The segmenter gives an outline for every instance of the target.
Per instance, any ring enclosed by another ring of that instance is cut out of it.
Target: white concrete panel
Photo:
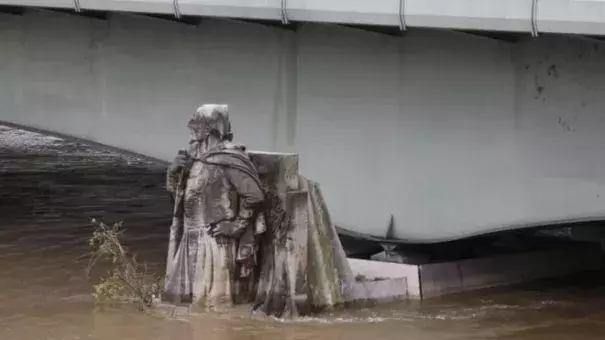
[[[21,116],[20,112],[23,101],[22,88],[22,79],[21,72],[23,60],[21,59],[22,49],[21,38],[24,32],[21,28],[21,17],[12,15],[0,15],[0,115],[0,119],[7,121],[17,122]]]
[[[103,23],[65,14],[33,11],[24,16],[13,19],[16,26],[20,28],[18,39],[17,53],[13,52],[11,56],[18,59],[8,62],[16,67],[11,71],[16,73],[12,79],[17,81],[10,83],[11,77],[1,79],[5,86],[13,86],[15,95],[3,104],[16,109],[12,112],[3,112],[3,119],[34,127],[76,135],[89,140],[94,126],[93,119],[101,104],[97,94],[98,85],[96,81],[97,63],[95,52],[97,46],[94,42]]]
[[[287,8],[288,18],[294,21],[323,22],[337,23],[358,24],[387,25],[399,26],[400,0],[378,0],[369,2],[365,0],[287,0]]]
[[[605,48],[598,44],[568,37],[551,37],[520,45],[515,51],[517,104],[516,113],[517,166],[523,176],[519,178],[521,191],[519,197],[524,210],[518,221],[524,224],[540,224],[545,221],[599,219],[605,217],[605,159],[602,155],[602,147],[605,143],[605,118],[603,111],[605,104]]]
[[[413,239],[436,239],[436,235],[450,234],[454,229],[461,235],[474,234],[475,226],[482,225],[498,230],[503,220],[510,221],[522,213],[523,207],[518,202],[519,193],[515,151],[516,147],[514,118],[514,69],[511,63],[511,49],[504,44],[452,34],[424,31],[412,32],[402,42],[399,64],[399,84],[397,97],[399,101],[399,117],[395,151],[391,153],[389,168],[399,176],[388,175],[390,179],[397,177],[396,186],[400,192],[399,200],[390,207],[395,217],[395,230],[398,237]],[[392,190],[393,184],[386,185],[371,193],[375,199],[383,192]]]
[[[349,258],[348,261],[352,271],[355,276],[361,276],[368,280],[381,279],[396,279],[405,278],[408,294],[409,297],[413,299],[421,299],[421,289],[419,271],[419,266],[415,265],[374,261],[359,259]]]
[[[605,2],[601,0],[538,0],[537,22],[538,32],[563,33],[597,35],[601,35],[605,34]]]
[[[8,65],[18,65],[17,69],[5,69],[9,77],[2,77],[2,87],[12,89],[15,95],[3,94],[2,120],[74,136],[169,160],[178,149],[186,146],[187,136],[186,121],[199,104],[207,102],[228,102],[235,118],[233,123],[237,139],[246,141],[251,148],[269,150],[274,143],[273,119],[279,109],[274,106],[274,97],[280,93],[276,87],[280,62],[279,34],[263,26],[206,21],[197,29],[181,24],[140,17],[114,16],[107,22],[65,15],[39,12],[15,18],[12,24],[18,31],[3,41],[9,48],[12,43],[21,54],[3,53]]]
[[[75,0],[0,0],[0,5],[24,6],[30,6],[52,8],[66,8],[75,9]]]
[[[281,0],[178,0],[179,11],[184,15],[192,15],[222,17],[274,20],[282,20],[282,4]]]
[[[269,150],[273,144],[273,118],[276,114],[274,105],[279,67],[280,52],[278,36],[273,30],[261,26],[219,21],[204,21],[197,29],[174,23],[159,23],[153,20],[135,21],[125,18],[113,20],[107,41],[103,44],[102,57],[105,62],[106,91],[104,95],[105,115],[103,122],[106,129],[111,129],[111,135],[101,137],[106,141],[114,140],[124,144],[138,138],[136,145],[147,149],[144,153],[165,159],[171,159],[177,150],[186,146],[188,135],[185,122],[199,104],[212,102],[229,103],[236,139],[244,142],[252,149]]]
[[[82,9],[89,10],[112,11],[136,12],[143,13],[168,14],[174,14],[174,9],[173,0],[79,0],[80,6]]]
[[[532,0],[509,0],[505,1],[497,0],[405,0],[405,19],[408,26],[462,29],[504,31],[531,32],[532,28],[531,22],[532,6]]]
[[[298,110],[294,150],[300,154],[300,172],[320,183],[334,223],[339,226],[356,230],[361,226],[372,226],[374,232],[384,235],[391,213],[401,213],[402,175],[406,169],[398,168],[400,153],[397,141],[401,136],[399,118],[399,40],[392,37],[339,27],[312,25],[299,29],[298,76]]]
[[[370,302],[385,301],[404,300],[409,298],[407,283],[407,278],[396,278],[394,279],[387,279],[376,281],[367,281],[355,282],[344,295],[347,302],[352,301],[368,301]]]

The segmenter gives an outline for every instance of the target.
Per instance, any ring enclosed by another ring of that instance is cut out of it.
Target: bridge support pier
[[[501,254],[486,257],[417,264],[386,262],[349,258],[349,262],[354,274],[367,280],[400,280],[405,283],[406,297],[410,299],[423,299],[493,287],[512,285],[541,279],[559,277],[582,272],[597,271],[601,269],[602,258],[600,246],[595,243],[573,243],[567,246],[509,254]],[[392,295],[403,296],[397,289],[403,289],[399,287],[391,287]]]

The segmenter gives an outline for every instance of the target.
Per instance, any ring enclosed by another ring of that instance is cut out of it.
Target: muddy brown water
[[[163,188],[163,166],[151,162],[10,128],[0,127],[0,340],[85,339],[162,340],[183,339],[226,340],[339,339],[362,340],[393,339],[419,340],[452,339],[605,339],[605,280],[599,275],[578,275],[574,277],[483,291],[418,302],[397,302],[376,307],[347,310],[289,321],[251,318],[243,308],[227,314],[204,314],[179,318],[144,314],[128,306],[104,308],[94,305],[90,296],[91,286],[102,271],[86,276],[87,259],[81,256],[87,252],[87,240],[92,230],[90,218],[98,218],[108,222],[125,221],[128,246],[149,264],[149,269],[161,273],[164,267],[171,207]]]

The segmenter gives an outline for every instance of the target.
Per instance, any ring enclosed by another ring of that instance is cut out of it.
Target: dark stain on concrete
[[[554,64],[552,64],[548,67],[547,72],[548,76],[552,77],[556,79],[558,79],[559,75],[559,73],[556,65]]]

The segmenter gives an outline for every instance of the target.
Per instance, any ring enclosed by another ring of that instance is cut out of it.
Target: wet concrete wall
[[[247,23],[206,19],[197,27],[155,19],[113,13],[106,21],[44,11],[31,11],[22,16],[0,15],[0,120],[70,135],[168,160],[187,142],[186,121],[198,104],[210,102],[229,102],[237,140],[254,149],[299,153],[301,173],[320,183],[335,223],[345,228],[383,236],[391,213],[395,216],[395,236],[413,241],[428,242],[446,240],[500,229],[563,221],[605,217],[605,161],[600,150],[605,142],[605,117],[602,113],[605,62],[603,46],[574,38],[544,36],[514,45],[450,32],[413,30],[403,39],[353,29],[315,24],[303,25],[296,33]]]

